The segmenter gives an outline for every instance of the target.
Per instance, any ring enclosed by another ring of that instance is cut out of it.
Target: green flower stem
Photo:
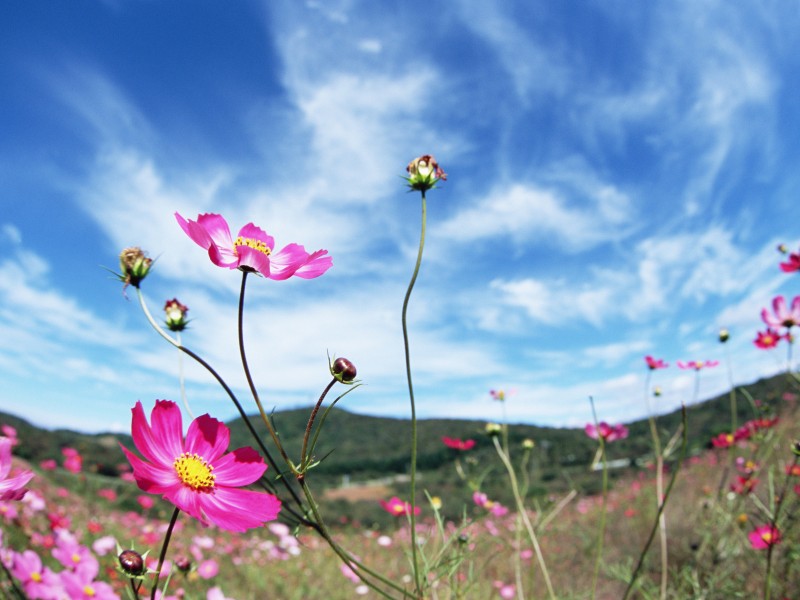
[[[369,568],[349,554],[334,540],[320,512],[317,504],[305,480],[300,479],[301,487],[317,524],[319,533],[341,560],[357,574],[367,586],[383,597],[392,600],[396,598],[365,577],[372,577],[391,589],[401,594],[400,598],[414,598],[414,596],[395,583]]]
[[[165,534],[164,541],[163,541],[155,576],[155,580],[151,592],[151,600],[155,600],[161,570],[163,566],[173,530],[180,512],[180,509],[176,507],[174,511]]]
[[[500,442],[496,436],[492,436],[492,440],[496,450],[508,473],[516,506],[517,511],[523,522],[535,552],[539,566],[543,574],[548,593],[551,600],[557,600],[537,537],[526,510],[519,489],[515,472],[508,456],[503,450]]]
[[[645,385],[645,400],[648,411],[648,420],[653,444],[656,472],[656,498],[657,506],[660,507],[663,502],[663,476],[664,456],[662,452],[661,445],[654,414],[649,402],[649,393],[652,370],[648,370]],[[660,599],[664,600],[666,597],[668,578],[668,558],[667,535],[665,516],[662,511],[659,518],[659,533],[661,560]]]
[[[641,572],[646,555],[652,543],[659,525],[661,516],[665,508],[685,456],[688,444],[687,419],[686,405],[682,405],[681,435],[682,441],[680,454],[666,489],[663,500],[658,509],[655,521],[649,535],[627,587],[622,600],[627,600]]]
[[[0,566],[4,574],[9,582],[10,588],[13,590],[16,597],[21,600],[27,600],[27,597],[19,587],[15,579],[4,562],[0,559]]]
[[[798,464],[799,457],[795,455],[792,465],[787,471],[784,479],[784,483],[777,499],[770,523],[771,531],[777,531],[777,525],[779,514],[786,496],[792,475],[791,474],[791,469]],[[772,561],[774,544],[769,544],[767,548],[767,554],[765,578],[764,591],[764,600],[770,600],[771,594],[772,566]]]
[[[596,598],[597,583],[602,559],[605,534],[606,530],[607,514],[608,482],[608,468],[605,444],[605,440],[602,435],[599,435],[599,426],[593,399],[590,395],[590,401],[595,428],[598,433],[599,449],[602,462],[602,502],[597,545],[597,553],[592,580],[592,599]]]
[[[243,326],[244,300],[248,271],[243,271],[238,310],[238,338],[241,361],[248,384],[255,402],[258,408],[261,417],[276,447],[286,463],[295,475],[298,475],[297,470],[288,456],[264,409],[250,372],[249,366],[247,361],[244,343]]]
[[[299,472],[304,473],[310,461],[310,457],[307,457],[307,452],[309,439],[312,427],[317,414],[327,394],[336,382],[338,380],[334,377],[323,391],[319,399],[311,413],[304,435],[301,453],[300,465]]]
[[[217,381],[232,401],[251,435],[269,464],[275,472],[281,472],[276,463],[256,431],[238,399],[232,390],[214,368],[198,355],[191,350],[179,344],[167,334],[163,330],[153,318],[144,300],[141,290],[137,287],[137,294],[142,310],[152,327],[167,341],[192,358],[206,369]],[[296,504],[302,509],[302,501],[295,490],[289,483],[288,478],[281,478],[287,490]],[[285,504],[284,508],[305,525],[314,527],[314,524]],[[273,482],[268,482],[273,493],[276,491]]]
[[[189,406],[185,388],[184,366],[183,359],[183,353],[179,351],[178,356],[179,384],[181,400],[188,415],[191,419],[195,418]],[[179,349],[182,344],[180,332],[176,332],[176,339]]]
[[[407,312],[409,300],[420,269],[424,249],[426,226],[426,199],[425,190],[421,190],[421,230],[419,247],[415,267],[404,300],[402,310],[402,327],[404,343],[406,370],[409,392],[411,415],[410,495],[410,523],[412,566],[416,592],[418,596],[422,597],[422,583],[419,563],[417,543],[415,510],[416,504],[417,429],[415,402],[412,379],[407,321]]]

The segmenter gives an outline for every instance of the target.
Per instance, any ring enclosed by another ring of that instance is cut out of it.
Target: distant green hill
[[[408,420],[358,415],[336,408],[329,414],[315,454],[324,461],[309,474],[309,480],[322,487],[337,486],[345,477],[351,483],[407,473],[410,447],[410,424]],[[519,457],[521,442],[528,437],[536,442],[531,465],[531,493],[538,494],[574,487],[593,492],[598,485],[596,476],[587,470],[598,445],[579,429],[555,428],[513,424],[508,428],[511,451]],[[475,449],[460,456],[475,473],[498,463],[491,441],[484,433],[485,422],[453,419],[425,419],[419,421],[418,465],[423,485],[454,491],[465,487],[458,481],[453,464],[458,454],[441,443],[442,436],[477,440]],[[47,431],[9,414],[0,413],[0,422],[15,426],[22,442],[14,451],[35,465],[45,459],[54,459],[61,463],[61,448],[68,446],[76,448],[83,454],[85,469],[108,475],[117,475],[117,466],[125,460],[118,446],[118,441],[132,447],[131,436],[107,433],[92,435],[63,430]],[[729,394],[688,407],[689,452],[694,455],[707,446],[714,435],[730,428]],[[785,392],[798,393],[797,384],[789,382],[785,376],[775,376],[737,389],[739,424],[756,415],[746,396],[777,409],[788,403],[781,398]],[[609,458],[646,461],[652,449],[647,420],[629,423],[630,438],[609,445]],[[297,460],[310,408],[275,413],[272,419],[292,459]],[[658,417],[658,426],[663,442],[670,438],[680,423],[680,410]],[[229,423],[232,437],[231,448],[254,445],[243,422],[237,419]],[[255,416],[251,420],[270,450],[272,444],[259,417]],[[487,488],[491,490],[491,481],[498,478],[487,477]]]

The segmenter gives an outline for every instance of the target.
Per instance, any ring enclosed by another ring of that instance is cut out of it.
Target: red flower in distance
[[[446,437],[442,437],[442,442],[449,448],[461,451],[466,451],[472,449],[476,443],[474,439],[463,440],[455,438]]]
[[[395,516],[409,515],[411,512],[411,508],[410,503],[401,500],[395,496],[388,501],[382,500],[379,501],[380,504],[386,511]],[[415,506],[414,513],[416,515],[420,514],[421,510],[419,506]]]

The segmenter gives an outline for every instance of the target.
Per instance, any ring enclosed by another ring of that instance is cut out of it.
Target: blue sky
[[[582,425],[592,418],[587,396],[594,396],[600,419],[625,421],[645,416],[643,355],[654,354],[672,364],[653,378],[665,391],[654,408],[666,412],[691,399],[695,374],[675,369],[676,359],[729,359],[736,382],[747,382],[782,369],[784,352],[754,349],[760,311],[777,294],[798,294],[798,279],[779,273],[777,243],[798,247],[800,32],[798,5],[783,1],[630,3],[621,1],[380,3],[363,1],[176,2],[76,0],[66,3],[5,3],[0,21],[0,408],[44,425],[90,430],[125,430],[134,401],[178,397],[177,352],[158,338],[102,266],[114,268],[121,248],[138,244],[159,260],[143,289],[154,313],[173,295],[189,306],[192,322],[183,342],[213,363],[245,398],[234,328],[240,274],[218,268],[178,227],[172,214],[222,213],[236,230],[251,220],[274,236],[279,247],[292,242],[329,250],[335,266],[319,280],[249,281],[246,318],[250,362],[266,403],[279,409],[312,403],[328,380],[326,352],[351,358],[366,385],[347,397],[342,407],[362,413],[408,417],[399,312],[419,240],[419,198],[403,189],[404,166],[415,156],[433,152],[450,177],[429,196],[428,245],[409,314],[419,415],[497,420],[501,414],[488,389],[515,390],[505,404],[509,420],[563,426]],[[236,411],[203,369],[187,364],[188,393],[194,412],[230,419]],[[701,397],[727,387],[727,369],[702,373]],[[726,357],[716,335],[723,325],[732,331]]]

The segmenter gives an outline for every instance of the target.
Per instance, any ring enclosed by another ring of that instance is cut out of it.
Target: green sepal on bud
[[[423,192],[434,188],[439,181],[448,179],[446,174],[432,155],[423,155],[411,161],[408,165],[406,170],[410,174],[405,178],[411,189]]]

